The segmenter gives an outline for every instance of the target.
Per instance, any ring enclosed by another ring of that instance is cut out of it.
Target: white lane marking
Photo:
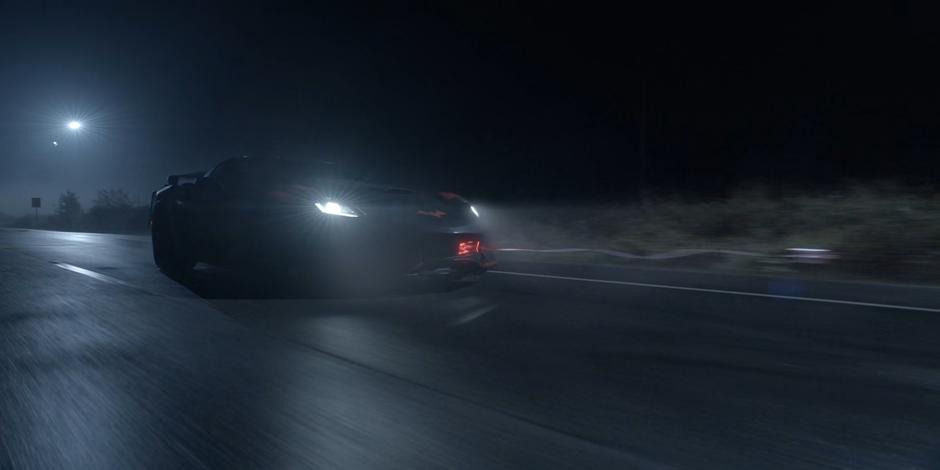
[[[934,308],[907,306],[833,299],[769,294],[741,291],[702,288],[656,284],[625,281],[599,279],[528,273],[493,270],[488,270],[489,273],[562,280],[641,287],[722,294],[801,301],[848,305],[891,309],[940,313],[940,309]]]
[[[135,287],[130,284],[118,279],[76,266],[64,263],[55,263],[55,265],[63,269],[80,274],[93,278],[100,281],[111,283],[128,287]]]
[[[453,322],[451,326],[455,326],[463,324],[468,323],[478,318],[495,309],[497,305],[491,305],[474,310],[474,311],[462,316]]]
[[[582,248],[537,249],[521,248],[499,248],[494,251],[507,252],[552,253],[598,253],[621,258],[632,259],[665,260],[685,257],[704,254],[721,254],[743,256],[765,256],[760,253],[737,250],[686,249],[680,249],[672,251],[650,255],[638,255],[614,250],[604,249]]]

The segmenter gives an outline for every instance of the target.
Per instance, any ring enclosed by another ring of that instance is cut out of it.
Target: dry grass
[[[759,188],[739,192],[730,198],[706,202],[692,202],[675,199],[664,199],[645,204],[518,207],[487,208],[487,217],[492,220],[497,245],[539,248],[580,247],[614,249],[639,254],[645,254],[685,248],[746,250],[771,255],[792,247],[826,248],[841,256],[840,265],[853,270],[877,270],[887,275],[916,271],[935,273],[940,262],[940,195],[932,191],[883,183],[850,186],[840,190],[823,193],[773,195]]]

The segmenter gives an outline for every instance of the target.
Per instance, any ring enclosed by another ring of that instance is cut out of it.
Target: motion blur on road
[[[7,229],[0,231],[1,358],[1,468],[657,468],[666,467],[759,468],[932,468],[940,464],[940,377],[937,366],[940,299],[937,289],[886,284],[829,282],[603,266],[505,263],[474,285],[447,291],[412,290],[377,296],[335,297],[271,291],[262,280],[201,265],[189,281],[178,284],[152,266],[149,237]]]

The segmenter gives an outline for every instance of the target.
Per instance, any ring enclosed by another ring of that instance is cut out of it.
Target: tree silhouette
[[[56,225],[65,229],[72,229],[77,227],[81,221],[82,213],[82,208],[78,198],[74,192],[68,190],[59,197],[55,213],[55,217]]]

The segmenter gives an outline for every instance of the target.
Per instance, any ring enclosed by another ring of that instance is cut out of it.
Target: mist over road
[[[940,458],[940,290],[897,285],[823,282],[618,267],[504,263],[473,286],[442,292],[411,292],[358,299],[265,295],[254,292],[258,279],[204,267],[187,286],[167,278],[152,265],[149,237],[0,229],[0,468],[598,468],[799,468],[803,467],[936,468]]]

